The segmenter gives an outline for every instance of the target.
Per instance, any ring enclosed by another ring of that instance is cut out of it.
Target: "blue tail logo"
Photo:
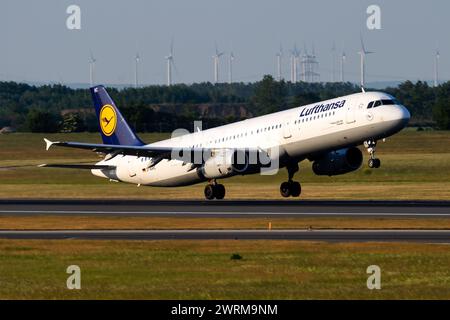
[[[141,146],[144,144],[129,126],[112,99],[109,95],[104,86],[95,86],[90,89],[94,104],[101,134],[104,144],[118,145]]]

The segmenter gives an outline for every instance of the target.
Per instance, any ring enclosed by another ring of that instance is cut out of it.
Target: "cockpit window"
[[[370,102],[367,107],[367,109],[375,108],[382,105],[396,105],[400,104],[397,100],[393,99],[381,99],[383,100],[374,101]]]
[[[385,100],[381,100],[383,105],[395,105],[399,103],[396,100],[392,99],[383,99]]]

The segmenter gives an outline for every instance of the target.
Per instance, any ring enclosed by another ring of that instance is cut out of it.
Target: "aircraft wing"
[[[81,169],[85,169],[90,170],[94,169],[103,170],[111,170],[117,168],[114,166],[105,165],[87,164],[40,164],[42,165],[38,165],[38,167],[55,168],[60,168]]]
[[[44,138],[47,151],[52,146],[57,146],[89,150],[106,154],[119,155],[119,154],[136,156],[141,157],[151,157],[160,159],[175,159],[184,160],[186,155],[191,157],[187,159],[197,159],[196,154],[199,155],[208,154],[213,150],[223,149],[221,148],[215,148],[207,149],[209,148],[171,147],[137,146],[119,145],[99,144],[95,144],[76,142],[53,142]],[[234,150],[268,154],[261,149],[237,148]],[[222,148],[226,150],[231,148]]]

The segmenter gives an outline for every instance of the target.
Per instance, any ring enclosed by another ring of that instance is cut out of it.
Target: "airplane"
[[[238,175],[268,174],[281,168],[287,168],[288,180],[280,184],[280,193],[282,197],[299,197],[301,193],[301,184],[293,179],[295,174],[299,169],[299,163],[305,160],[312,161],[312,169],[315,174],[333,176],[355,171],[361,167],[363,160],[363,153],[357,146],[364,145],[369,154],[368,166],[375,169],[380,167],[381,163],[375,156],[377,142],[402,130],[407,124],[410,118],[409,110],[390,95],[380,92],[362,92],[315,103],[253,118],[205,130],[197,128],[196,132],[188,133],[146,145],[129,126],[103,85],[90,88],[100,129],[103,144],[97,144],[77,142],[52,141],[45,139],[47,151],[53,146],[90,150],[104,155],[104,159],[95,164],[45,164],[40,167],[90,169],[93,175],[111,180],[146,186],[170,187],[185,186],[205,182],[204,197],[209,200],[225,198],[225,186],[216,181]]]

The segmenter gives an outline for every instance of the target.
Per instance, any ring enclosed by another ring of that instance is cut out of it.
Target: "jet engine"
[[[214,179],[226,177],[230,176],[237,173],[243,173],[248,169],[249,165],[248,155],[244,152],[238,150],[228,149],[220,149],[213,151],[211,157],[207,159],[201,168],[202,175],[209,179]]]
[[[312,166],[313,172],[317,175],[326,175],[331,176],[343,174],[357,170],[361,166],[363,159],[362,151],[355,147],[342,149],[333,151],[328,153],[321,158],[314,161]]]
[[[248,174],[257,172],[267,161],[267,156],[264,156],[262,152],[258,152],[238,149],[219,149],[213,151],[210,158],[206,160],[201,169],[201,173],[205,178],[212,179],[216,179],[238,174]]]

